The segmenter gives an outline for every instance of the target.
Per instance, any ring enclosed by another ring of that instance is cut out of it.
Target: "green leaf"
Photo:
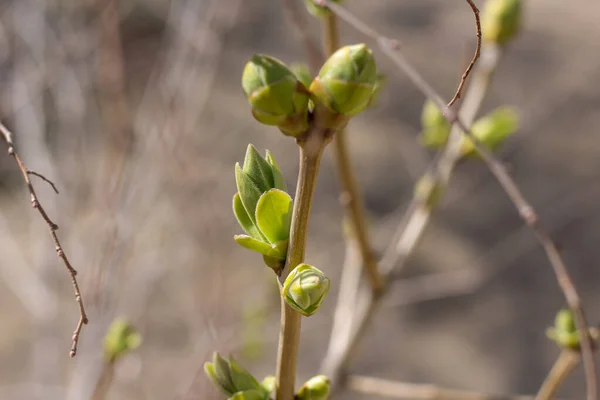
[[[233,393],[232,391],[228,390],[221,385],[221,383],[217,377],[216,374],[214,365],[208,362],[207,361],[204,365],[204,369],[205,373],[214,386],[227,396],[231,396]]]
[[[268,400],[269,397],[268,394],[260,390],[249,390],[247,391],[235,393],[231,398],[230,396],[229,400]]]
[[[287,193],[287,186],[284,178],[279,167],[274,158],[271,152],[267,149],[265,160],[271,165],[274,181],[274,187],[283,191]]]
[[[237,220],[240,225],[248,235],[257,240],[266,242],[267,240],[255,224],[250,218],[241,200],[239,193],[236,193],[233,198],[233,210]]]
[[[261,191],[264,192],[274,187],[273,176],[271,165],[264,159],[252,144],[249,144],[247,150],[244,161],[243,172],[253,180]]]
[[[263,234],[266,236],[270,243],[274,243],[288,239],[291,222],[292,210],[292,198],[286,193],[278,189],[272,189],[260,196],[256,209],[256,217],[257,225]]]
[[[256,223],[255,214],[257,203],[263,193],[254,181],[243,172],[238,162],[236,163],[235,170],[236,183],[241,200],[249,218],[250,218],[253,223]]]
[[[227,395],[231,396],[230,395],[236,392],[230,373],[228,363],[219,354],[215,352],[213,356],[213,369],[212,371],[218,387]]]
[[[269,256],[273,250],[270,244],[257,240],[249,236],[245,235],[235,235],[234,240],[243,247],[261,254]]]
[[[262,389],[258,381],[254,377],[251,373],[242,367],[230,356],[229,361],[230,371],[235,388],[239,391],[256,390],[260,390]]]

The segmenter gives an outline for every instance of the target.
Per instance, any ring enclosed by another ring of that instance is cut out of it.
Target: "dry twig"
[[[13,157],[21,173],[29,191],[33,208],[37,209],[41,216],[48,226],[57,254],[63,261],[70,275],[75,294],[75,298],[79,307],[80,317],[72,338],[72,346],[70,352],[71,357],[76,356],[78,342],[83,325],[88,323],[88,321],[78,283],[76,278],[77,272],[72,266],[66,254],[63,249],[56,232],[58,226],[50,219],[39,200],[29,177],[29,175],[34,175],[39,177],[50,184],[57,193],[58,192],[54,184],[48,179],[42,175],[27,168],[16,151],[12,137],[12,133],[0,122],[0,131],[8,146],[8,154]]]
[[[523,221],[532,229],[545,251],[552,266],[558,282],[568,304],[575,314],[577,327],[582,336],[581,340],[587,390],[589,400],[597,400],[596,365],[592,348],[592,340],[589,334],[588,327],[580,296],[557,247],[545,228],[541,224],[538,216],[532,206],[528,203],[515,182],[507,172],[504,166],[470,131],[467,126],[445,103],[437,92],[431,87],[408,61],[400,51],[397,41],[393,40],[381,35],[344,8],[327,0],[320,0],[322,4],[326,3],[327,7],[342,19],[366,35],[376,40],[381,49],[409,78],[418,89],[441,109],[445,109],[444,115],[449,122],[458,126],[471,141],[487,166],[499,182],[514,205]]]

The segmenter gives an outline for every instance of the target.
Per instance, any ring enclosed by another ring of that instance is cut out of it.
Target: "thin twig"
[[[37,172],[28,169],[27,171],[27,175],[28,174],[36,176],[44,181],[50,185],[57,195],[59,192],[55,184],[50,180],[43,175]]]
[[[564,381],[572,372],[579,363],[581,357],[579,353],[571,350],[563,349],[560,354],[543,383],[534,400],[549,400],[553,399],[556,392]]]
[[[70,354],[71,358],[76,355],[78,342],[83,325],[88,323],[88,321],[78,283],[76,278],[77,272],[72,266],[66,254],[63,249],[56,232],[58,226],[50,219],[39,200],[29,177],[32,173],[25,165],[16,151],[12,138],[12,133],[0,122],[0,131],[8,146],[8,154],[12,156],[21,172],[31,197],[32,206],[36,208],[48,226],[57,254],[63,261],[71,277],[73,287],[76,301],[79,307],[80,317],[72,338],[72,344]],[[55,186],[48,180],[42,177],[53,186]],[[43,177],[37,173],[33,175]]]
[[[410,79],[413,83],[425,96],[433,101],[441,109],[445,109],[444,115],[449,122],[458,126],[471,141],[485,163],[513,203],[524,222],[532,229],[546,253],[561,289],[569,306],[575,314],[577,327],[582,335],[581,345],[586,378],[587,394],[589,400],[597,400],[596,364],[592,349],[592,341],[589,335],[587,323],[580,296],[558,249],[545,228],[541,224],[538,216],[533,208],[527,201],[514,181],[507,172],[504,166],[470,131],[465,123],[446,104],[438,93],[431,87],[408,61],[400,51],[396,41],[385,37],[379,34],[342,7],[327,1],[327,6],[340,17],[360,31],[376,40],[382,50]]]
[[[373,396],[410,400],[533,400],[534,396],[502,395],[494,395],[475,392],[443,388],[437,386],[426,384],[416,384],[392,381],[378,378],[362,376],[351,376],[348,380],[348,387],[352,390]]]
[[[460,83],[454,96],[448,104],[448,107],[452,106],[461,96],[462,91],[468,77],[479,57],[480,56],[482,36],[480,18],[478,9],[472,0],[466,0],[473,12],[475,18],[476,26],[477,43],[475,52],[474,56],[471,61],[467,68],[461,77]]]
[[[383,290],[384,283],[379,273],[376,259],[371,246],[361,193],[352,168],[346,140],[346,131],[343,129],[336,132],[334,139],[334,145],[337,171],[341,182],[342,190],[340,200],[346,211],[352,230],[352,235],[356,237],[356,243],[360,251],[362,264],[371,285],[372,290],[378,292]],[[339,30],[337,18],[333,13],[323,18],[323,40],[325,53],[331,56],[340,46]]]

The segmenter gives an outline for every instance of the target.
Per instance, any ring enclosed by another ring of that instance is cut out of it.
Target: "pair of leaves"
[[[286,192],[286,185],[280,170],[272,154],[268,151],[264,159],[253,146],[249,145],[244,162],[243,168],[236,164],[236,182],[238,190],[233,199],[233,208],[235,216],[247,235],[236,235],[234,240],[244,247],[274,259],[284,259],[287,251],[287,244],[291,222],[292,199]]]

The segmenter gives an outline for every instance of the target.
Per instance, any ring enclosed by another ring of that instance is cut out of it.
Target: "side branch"
[[[596,364],[592,348],[592,340],[589,334],[588,327],[580,296],[557,247],[544,227],[540,224],[539,219],[534,209],[526,200],[515,182],[510,176],[501,162],[476,138],[457,114],[449,108],[438,93],[431,87],[408,61],[400,51],[398,42],[381,35],[344,8],[329,1],[324,1],[331,11],[366,35],[376,40],[381,49],[409,78],[418,89],[441,109],[446,110],[444,115],[449,122],[458,126],[471,141],[492,173],[499,182],[513,203],[522,219],[534,232],[538,240],[544,249],[551,264],[560,287],[569,306],[575,314],[577,327],[582,336],[581,340],[582,354],[586,378],[587,396],[589,400],[597,400]]]
[[[62,260],[71,278],[76,301],[79,307],[80,317],[73,335],[70,356],[73,357],[76,355],[78,342],[83,325],[88,323],[88,319],[85,310],[77,279],[76,278],[77,272],[73,267],[63,249],[56,232],[59,227],[49,217],[40,202],[30,179],[29,175],[34,175],[42,179],[52,186],[55,192],[58,193],[54,183],[42,175],[27,168],[16,151],[12,138],[12,133],[0,122],[0,132],[4,138],[8,146],[8,154],[13,157],[22,175],[30,194],[31,201],[33,208],[37,209],[41,216],[48,226],[51,238],[52,238],[57,254]]]

